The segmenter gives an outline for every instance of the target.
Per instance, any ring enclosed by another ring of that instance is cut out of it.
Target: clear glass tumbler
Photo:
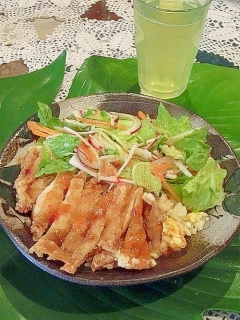
[[[141,89],[141,93],[165,99],[177,97],[186,89],[191,71],[198,49],[201,39],[209,7],[212,0],[134,0],[135,43],[137,52],[139,85]]]

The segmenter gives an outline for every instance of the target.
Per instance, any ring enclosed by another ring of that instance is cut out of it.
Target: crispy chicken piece
[[[116,259],[116,253],[114,249],[114,252],[102,250],[97,250],[94,252],[96,253],[91,256],[91,260],[88,260],[88,264],[89,263],[92,270],[93,271],[99,270],[102,269],[112,269],[116,267],[117,267],[115,259]]]
[[[122,226],[121,235],[125,234],[129,225],[131,219],[132,213],[134,207],[135,201],[135,195],[137,191],[137,187],[136,187],[129,185],[128,186],[128,199],[126,202],[126,204],[121,216],[121,224]]]
[[[100,163],[99,174],[101,176],[107,177],[112,176],[116,176],[117,174],[117,170],[115,166],[105,159],[100,159]]]
[[[112,200],[113,196],[113,191],[110,191],[103,194],[100,198],[95,209],[95,212],[91,218],[89,224],[89,228],[86,233],[81,242],[79,242],[71,257],[70,261],[65,264],[62,268],[60,269],[70,273],[75,273],[78,267],[83,264],[86,259],[87,255],[95,248],[99,240],[105,225],[105,217],[107,209]]]
[[[56,214],[57,209],[63,200],[68,190],[71,180],[74,175],[74,172],[66,171],[68,172],[58,173],[54,181],[52,181],[50,185],[44,189],[38,197],[32,211],[32,220],[31,231],[33,235],[33,240],[38,240],[44,233],[47,229],[51,222],[52,216]]]
[[[20,173],[15,181],[14,186],[16,190],[16,195],[17,201],[15,209],[22,213],[26,213],[32,210],[34,204],[37,198],[42,191],[52,182],[56,175],[55,174],[38,177],[35,176],[37,171],[38,166],[42,158],[41,148],[34,146],[29,149],[27,153],[21,160],[21,169]]]
[[[124,268],[129,269],[145,269],[150,268],[156,265],[155,260],[151,258],[149,249],[144,228],[144,222],[142,214],[143,208],[143,202],[142,198],[143,192],[142,188],[138,188],[135,193],[135,202],[130,223],[127,230],[122,246],[118,252],[117,259],[117,265]]]
[[[150,248],[152,257],[157,258],[158,258],[161,253],[162,231],[163,233],[163,223],[166,219],[166,214],[163,213],[160,209],[158,205],[158,202],[156,200],[151,203],[151,205],[145,203],[143,212],[143,216],[145,224],[145,229],[147,237],[149,248]]]
[[[52,217],[53,222],[52,223],[46,234],[41,237],[35,245],[30,248],[30,253],[35,252],[40,258],[45,254],[51,254],[55,250],[61,246],[63,241],[71,229],[72,225],[70,217],[74,214],[78,205],[78,202],[81,197],[86,178],[85,173],[80,171],[72,178],[70,182],[70,186],[68,190],[65,198],[63,202],[59,206],[56,212]]]
[[[115,265],[115,261],[117,252],[119,248],[121,239],[122,231],[122,225],[123,221],[122,216],[127,202],[129,198],[129,192],[132,188],[132,186],[127,184],[118,184],[114,189],[113,200],[110,204],[107,210],[106,215],[106,223],[100,239],[97,245],[97,253],[93,257],[91,263],[91,267],[93,271],[98,269],[105,268],[112,269]]]
[[[100,198],[102,193],[106,191],[106,186],[99,185],[95,178],[93,178],[86,183],[81,197],[78,201],[76,209],[74,213],[72,213],[70,218],[71,224],[71,229],[70,231],[62,243],[62,246],[55,250],[49,255],[49,259],[55,260],[59,260],[65,263],[71,263],[71,259],[73,252],[77,249],[81,242],[84,238],[88,229],[89,229],[91,219],[94,214],[96,206]]]

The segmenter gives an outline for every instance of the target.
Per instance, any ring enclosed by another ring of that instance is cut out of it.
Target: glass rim
[[[177,13],[183,13],[192,12],[196,10],[202,9],[210,5],[213,0],[207,0],[205,4],[204,4],[199,7],[195,7],[187,9],[175,9],[159,8],[150,4],[151,3],[147,3],[143,0],[134,0],[134,2],[136,2],[140,3],[145,6],[149,8],[153,9],[160,12]]]

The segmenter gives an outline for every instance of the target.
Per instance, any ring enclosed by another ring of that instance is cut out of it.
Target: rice
[[[167,217],[165,222],[163,222],[163,254],[167,247],[169,247],[175,251],[181,250],[184,246],[184,242],[183,238],[186,236],[190,236],[202,230],[203,230],[205,224],[209,219],[207,212],[188,212],[186,208],[181,202],[175,203],[168,198],[166,194],[163,193],[159,199],[158,204],[161,210]]]

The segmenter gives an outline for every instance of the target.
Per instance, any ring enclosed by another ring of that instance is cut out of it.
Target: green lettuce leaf
[[[141,121],[141,127],[139,131],[138,129],[137,136],[140,140],[145,142],[150,139],[154,138],[156,135],[156,128],[152,123],[150,119],[145,119]]]
[[[181,196],[183,204],[189,209],[196,211],[204,211],[215,206],[219,204],[223,201],[225,196],[224,192],[222,188],[223,181],[226,176],[226,170],[221,168],[215,160],[210,156],[205,166],[199,170],[195,177],[193,178],[184,185],[181,191]]]
[[[80,142],[80,138],[72,136],[68,134],[61,134],[48,139],[43,142],[43,158],[40,163],[38,168],[37,175],[38,176],[45,174],[57,173],[62,172],[68,170],[75,170],[73,166],[68,163],[73,153],[74,149],[78,146]]]
[[[179,141],[185,138],[188,138],[205,142],[207,137],[207,130],[208,130],[206,126],[204,127],[198,128],[194,128],[188,131],[182,133],[178,135],[168,138],[168,140],[167,140],[169,144],[174,144]]]
[[[186,156],[185,161],[188,166],[196,171],[197,171],[205,165],[208,159],[209,155],[211,149],[209,145],[201,141],[196,140],[188,138],[186,138],[176,143],[176,146],[184,152]]]
[[[60,158],[61,157],[67,156],[72,154],[76,146],[77,147],[78,146],[80,142],[80,138],[78,137],[73,136],[69,134],[61,134],[48,139],[43,143],[46,143],[48,145],[56,157]]]
[[[161,181],[154,175],[151,172],[151,164],[147,162],[138,162],[132,166],[132,179],[134,184],[142,187],[148,190],[146,191],[159,193],[162,187]]]
[[[177,119],[171,116],[167,109],[166,109],[162,103],[160,103],[156,120],[155,122],[158,127],[163,134],[167,137],[170,137],[178,135],[192,129],[189,119],[189,117],[185,116],[181,116],[181,117]]]
[[[205,165],[208,159],[210,152],[211,148],[206,142],[207,130],[206,126],[202,128],[193,130],[192,133],[180,140],[175,142],[174,146],[175,146],[180,149],[184,152],[186,156],[185,161],[188,166],[196,171],[197,171]]]
[[[111,119],[111,118],[110,114],[107,111],[103,110],[98,111],[100,112],[96,111],[95,112],[91,109],[89,109],[85,112],[87,113],[84,113],[83,118],[93,119],[95,120],[102,121],[110,123]]]
[[[38,102],[38,117],[41,123],[45,126],[49,128],[54,129],[55,126],[61,127],[65,126],[64,125],[61,120],[57,117],[54,117],[52,111],[52,110],[47,104],[40,102]]]
[[[46,159],[42,159],[38,167],[38,170],[36,176],[39,177],[44,174],[50,174],[63,172],[68,171],[75,171],[75,169],[71,164],[70,166],[69,161],[71,157],[70,156],[68,157],[64,157],[60,159],[58,159],[58,158],[51,161],[49,161]]]

